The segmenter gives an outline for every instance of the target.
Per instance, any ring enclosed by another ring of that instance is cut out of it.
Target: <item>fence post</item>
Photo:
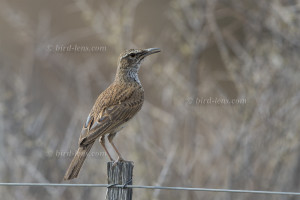
[[[128,185],[132,185],[133,168],[134,166],[133,162],[129,161],[122,161],[124,162],[119,162],[114,166],[113,167],[113,162],[109,162],[108,161],[107,166],[108,184],[115,184],[122,185],[126,184]],[[132,200],[132,188],[121,188],[109,187],[107,190],[106,199],[109,200]]]

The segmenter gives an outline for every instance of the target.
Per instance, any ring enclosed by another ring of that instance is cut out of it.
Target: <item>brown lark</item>
[[[124,52],[119,56],[117,72],[113,83],[105,90],[100,94],[90,112],[80,134],[79,143],[79,147],[64,177],[64,180],[69,180],[77,177],[85,159],[97,138],[103,147],[112,162],[113,160],[105,145],[105,135],[108,135],[108,140],[116,152],[118,156],[117,162],[124,160],[114,144],[113,139],[117,132],[121,130],[125,124],[127,122],[141,109],[144,99],[144,91],[138,77],[138,71],[144,58],[149,55],[160,52],[159,48],[152,48],[148,49],[131,49]]]

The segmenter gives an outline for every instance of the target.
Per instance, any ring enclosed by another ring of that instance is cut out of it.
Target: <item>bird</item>
[[[119,55],[117,70],[114,80],[111,85],[107,88],[99,95],[88,116],[82,128],[78,143],[78,149],[64,176],[64,180],[70,180],[76,178],[87,156],[93,145],[98,138],[100,143],[111,161],[115,164],[118,162],[125,161],[113,142],[113,140],[116,135],[125,125],[132,118],[141,110],[144,100],[144,90],[139,79],[138,74],[141,64],[145,57],[160,52],[160,48],[150,48],[146,49],[132,49],[126,50]],[[109,142],[115,151],[118,157],[116,161],[111,157],[106,147],[105,140],[106,135]]]

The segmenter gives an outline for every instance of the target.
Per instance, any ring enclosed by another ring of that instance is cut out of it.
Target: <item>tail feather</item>
[[[94,143],[95,142],[88,144],[89,145],[83,147],[79,147],[73,159],[70,164],[68,169],[65,174],[64,179],[64,180],[68,180],[73,179],[77,177],[82,166],[87,156],[87,155],[92,147]]]

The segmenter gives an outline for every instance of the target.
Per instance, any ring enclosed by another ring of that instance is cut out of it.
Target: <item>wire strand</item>
[[[0,183],[0,186],[32,186],[37,187],[35,186],[54,187],[109,187],[109,186],[117,188],[129,188],[146,189],[152,189],[171,190],[175,190],[196,191],[217,192],[242,193],[262,194],[277,195],[289,195],[300,196],[300,192],[288,192],[272,191],[252,190],[241,190],[225,189],[205,188],[200,188],[180,187],[174,187],[154,186],[130,185],[127,185],[124,187],[124,185],[113,185],[113,186],[109,184],[72,184],[52,183]]]

